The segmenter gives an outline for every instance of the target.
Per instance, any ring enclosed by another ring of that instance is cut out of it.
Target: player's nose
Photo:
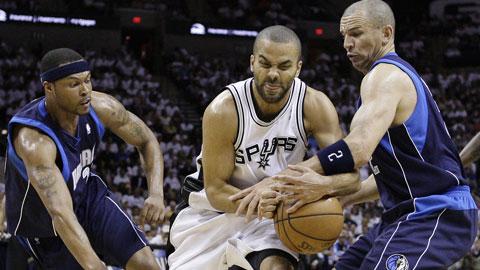
[[[353,47],[354,43],[353,45],[353,41],[347,34],[344,39],[343,46],[347,51],[350,51]]]

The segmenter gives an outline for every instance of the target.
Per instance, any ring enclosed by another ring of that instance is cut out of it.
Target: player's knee
[[[260,270],[293,270],[294,268],[290,261],[287,259],[283,257],[277,256],[270,256],[266,258],[265,258],[260,265]]]

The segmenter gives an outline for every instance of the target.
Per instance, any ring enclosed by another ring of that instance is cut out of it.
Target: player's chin
[[[86,108],[82,106],[83,107],[81,107],[77,110],[77,114],[80,115],[85,115],[89,113],[90,108],[88,107],[86,107]]]

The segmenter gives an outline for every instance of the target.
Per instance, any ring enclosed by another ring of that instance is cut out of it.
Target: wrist
[[[331,145],[322,149],[316,153],[316,157],[317,156],[325,175],[331,175],[335,174],[348,173],[354,171],[355,167],[353,157],[349,148],[346,142],[342,139]]]

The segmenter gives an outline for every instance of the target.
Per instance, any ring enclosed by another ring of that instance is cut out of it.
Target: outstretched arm
[[[362,82],[361,91],[362,104],[352,120],[350,133],[342,140],[338,141],[323,149],[315,156],[305,162],[309,168],[321,174],[317,174],[303,167],[303,175],[299,176],[288,174],[281,174],[275,179],[284,183],[276,187],[277,190],[291,195],[287,196],[294,199],[298,202],[287,211],[293,212],[305,203],[320,199],[326,195],[335,196],[346,195],[357,191],[360,187],[358,174],[341,174],[342,171],[352,171],[367,163],[382,138],[390,127],[403,123],[409,116],[415,107],[416,99],[416,94],[413,84],[407,75],[392,65],[381,64],[367,75]],[[265,202],[272,202],[272,194],[268,192],[265,196]],[[331,176],[322,176],[326,171]],[[273,207],[267,205],[262,207],[272,209]],[[324,157],[321,163],[319,157]],[[316,119],[314,114],[312,119]],[[267,217],[273,214],[269,213]]]
[[[480,132],[476,134],[476,136],[470,140],[460,153],[460,157],[463,164],[466,167],[480,158]]]
[[[34,129],[25,127],[21,127],[14,136],[14,146],[17,153],[24,163],[26,168],[29,180],[41,199],[52,219],[54,228],[71,253],[84,269],[107,269],[101,261],[92,248],[85,232],[79,223],[73,210],[72,201],[70,193],[63,177],[55,162],[57,150],[54,142],[47,136]]]
[[[153,133],[140,118],[125,109],[121,103],[111,96],[94,91],[92,100],[94,109],[105,126],[127,143],[135,146],[139,152],[142,166],[145,172],[148,184],[149,197],[145,200],[145,204],[141,214],[141,226],[145,222],[152,224],[158,223],[163,219],[164,215],[163,186],[163,158],[158,141]]]

